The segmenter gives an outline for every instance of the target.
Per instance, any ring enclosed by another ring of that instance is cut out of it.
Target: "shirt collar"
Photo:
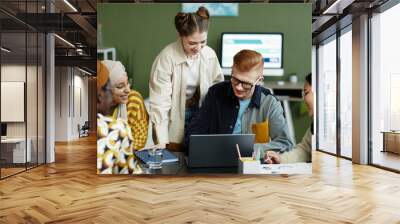
[[[184,51],[181,41],[179,39],[175,42],[176,44],[176,62],[175,60],[176,65],[181,64],[188,61],[188,58]],[[200,60],[206,60],[212,57],[212,55],[208,53],[205,52],[205,49],[202,49],[199,54],[197,59]]]
[[[258,108],[260,107],[261,97],[261,88],[258,84],[257,86],[256,84],[255,89],[253,93],[251,101],[249,105],[249,106]]]
[[[177,48],[176,53],[176,62],[174,63],[179,64],[186,62],[187,58],[183,48],[182,44],[180,40],[177,40],[176,43]]]

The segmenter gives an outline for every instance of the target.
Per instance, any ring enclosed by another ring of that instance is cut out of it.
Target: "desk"
[[[385,131],[380,133],[383,133],[383,148],[382,152],[390,152],[398,154],[400,154],[400,131]]]
[[[262,164],[260,168],[260,173],[258,174],[312,174],[312,163],[289,163],[287,164]]]
[[[285,81],[283,85],[278,85],[278,83],[269,81],[267,82],[263,82],[262,85],[267,88],[272,89],[274,94],[275,95],[279,98],[281,98],[290,101],[295,101],[299,102],[303,101],[302,96],[302,92],[304,85],[305,84],[300,82],[298,83],[293,83]]]
[[[223,173],[236,174],[238,173],[238,168],[188,168],[187,165],[184,153],[182,152],[172,152],[174,155],[178,157],[179,161],[170,163],[163,164],[161,169],[149,169],[139,158],[139,165],[143,172],[142,174],[167,175],[180,175],[203,174],[219,174]]]
[[[5,156],[7,156],[6,161],[10,163],[20,163],[31,162],[31,139],[29,138],[28,137],[26,142],[28,142],[26,149],[26,155],[25,152],[25,138],[7,138],[5,139],[1,139],[2,151],[2,156],[4,159],[3,154],[7,154]],[[11,153],[12,155],[12,161],[11,158]],[[27,158],[27,161],[24,160]]]
[[[184,154],[181,152],[172,152],[174,155],[178,157],[179,161],[165,164],[163,164],[161,169],[149,169],[145,163],[144,163],[138,158],[140,168],[144,171],[143,172],[142,174],[156,174],[171,175],[175,175],[180,174],[182,168],[186,166],[186,163],[184,158]]]
[[[139,159],[139,166],[143,169],[143,174],[179,175],[207,174],[237,174],[241,175],[242,173],[239,172],[239,168],[202,168],[188,168],[186,164],[185,155],[181,152],[173,152],[179,159],[179,161],[173,163],[163,164],[162,169],[152,170],[148,168]],[[312,163],[292,163],[288,164],[260,164],[260,170],[257,174],[312,174]]]

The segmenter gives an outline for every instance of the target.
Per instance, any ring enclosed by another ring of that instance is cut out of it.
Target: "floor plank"
[[[376,150],[378,151],[374,151],[373,158],[373,160],[372,158],[374,164],[386,167],[397,170],[400,170],[400,154],[393,153],[389,152],[383,152]]]
[[[58,143],[56,147],[56,163],[39,167],[0,181],[0,223],[400,223],[400,175],[369,166],[355,165],[347,160],[341,159],[319,152],[313,154],[313,174],[306,176],[302,175],[284,176],[237,176],[155,177],[110,176],[106,177],[96,175],[96,143],[95,136],[68,143]]]

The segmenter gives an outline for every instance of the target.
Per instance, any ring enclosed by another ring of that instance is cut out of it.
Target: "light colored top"
[[[196,90],[200,83],[200,73],[199,75],[200,67],[200,62],[199,57],[195,57],[197,58],[188,58],[187,61],[189,69],[189,72],[187,78],[186,99],[188,99],[192,98],[195,93]]]
[[[241,123],[243,114],[248,107],[249,103],[250,103],[251,99],[248,99],[244,100],[239,100],[240,107],[239,110],[236,122],[234,127],[233,134],[241,134],[242,132],[242,127]]]
[[[312,136],[310,128],[309,127],[300,143],[299,143],[290,151],[280,154],[281,158],[281,163],[285,163],[306,162],[311,162],[311,140]]]
[[[175,143],[181,143],[183,139],[184,133],[185,107],[186,99],[187,75],[189,69],[186,56],[180,40],[170,44],[163,49],[156,58],[152,66],[149,85],[150,101],[150,118],[155,135],[155,144],[174,142]],[[208,90],[208,88],[214,84],[224,80],[223,74],[215,52],[210,47],[206,46],[200,52],[199,84],[200,94],[200,106]]]

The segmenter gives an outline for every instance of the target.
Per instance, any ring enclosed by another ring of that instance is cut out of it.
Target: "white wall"
[[[44,122],[45,124],[43,111],[44,107],[44,99],[43,78],[42,69],[39,65],[38,72],[36,66],[28,66],[16,64],[9,64],[1,66],[1,80],[11,82],[22,82],[26,83],[26,108],[25,105],[20,109],[22,113],[26,113],[27,117],[26,121],[18,122],[7,122],[7,137],[12,138],[25,138],[25,134],[30,141],[31,154],[34,162],[36,162],[36,158],[39,158],[40,163],[44,163]],[[9,108],[1,107],[2,112],[12,113]],[[37,157],[37,151],[38,149],[39,156]],[[7,96],[2,95],[2,98]],[[28,80],[25,80],[26,76]],[[24,92],[20,93],[24,95]]]
[[[55,141],[68,141],[68,116],[69,118],[68,109],[68,102],[69,98],[68,94],[69,92],[68,87],[69,83],[68,68],[66,67],[56,67],[55,70],[55,128]]]
[[[317,119],[316,112],[316,106],[317,108],[316,99],[316,83],[317,65],[317,60],[316,56],[317,52],[316,47],[314,44],[312,47],[312,88],[312,89],[314,97],[313,99],[314,103],[314,109],[313,113],[314,115],[313,117],[314,133],[312,136],[312,150],[316,150],[316,117]]]
[[[26,72],[25,70],[25,66],[19,65],[2,65],[1,68],[1,80],[4,81],[18,81],[25,82],[25,76]],[[9,122],[11,123],[7,123],[7,137],[25,137],[25,123],[23,122]],[[1,110],[5,110],[7,108],[1,108]],[[28,71],[32,68],[28,67]]]
[[[82,72],[81,74],[78,70],[75,70],[74,81],[73,86],[74,84],[74,93],[73,91],[74,97],[73,95],[74,103],[73,114],[72,125],[73,129],[72,130],[72,135],[74,136],[78,136],[78,130],[77,128],[78,124],[83,125],[85,121],[88,121],[88,78],[86,77],[81,76]],[[79,72],[78,75],[76,75],[76,72]]]
[[[83,73],[76,69],[71,67],[56,67],[56,80],[55,87],[56,85],[55,98],[55,112],[56,126],[55,141],[67,141],[79,138],[78,131],[78,124],[83,125],[85,121],[88,121],[88,78],[83,76]]]

